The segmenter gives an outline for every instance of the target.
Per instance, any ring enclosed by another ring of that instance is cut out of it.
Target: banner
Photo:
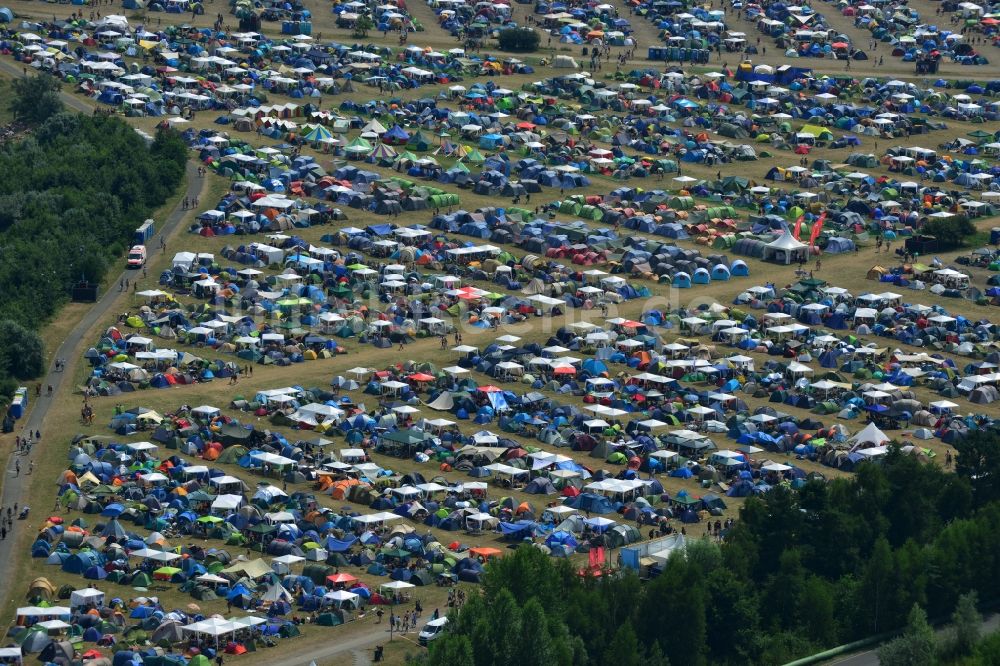
[[[796,240],[800,240],[800,236],[801,226],[805,217],[804,213],[799,216],[795,223],[793,232],[793,236]]]
[[[819,217],[812,227],[809,244],[810,248],[814,246],[817,238],[821,231],[826,215],[825,210]]]

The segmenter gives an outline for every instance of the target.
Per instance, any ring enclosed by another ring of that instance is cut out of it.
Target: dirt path
[[[65,442],[50,442],[46,437],[45,419],[51,406],[58,400],[72,399],[72,386],[63,386],[71,383],[77,361],[81,358],[89,339],[85,334],[97,323],[106,319],[108,313],[125,293],[111,288],[99,299],[67,336],[52,356],[52,362],[45,376],[38,380],[41,385],[53,387],[53,397],[46,397],[44,390],[42,397],[36,399],[26,420],[18,424],[27,433],[41,430],[42,438],[35,446],[34,455],[47,455],[50,446],[56,447],[52,455],[65,456]],[[11,507],[17,502],[20,509],[28,495],[32,476],[28,473],[30,455],[15,454],[8,456],[4,471],[6,476],[0,499],[0,506]],[[12,562],[19,558],[28,556],[16,535],[18,525],[34,525],[38,523],[37,515],[48,510],[48,506],[35,506],[28,522],[15,522],[15,533],[0,542],[0,561]],[[158,247],[160,239],[168,239],[187,212],[179,202],[163,224],[158,233],[150,242],[151,251]],[[200,197],[205,183],[205,179],[198,176],[196,162],[188,161],[184,188],[187,196]],[[10,599],[21,592],[10,588],[23,583],[8,577],[0,577],[0,599]],[[67,361],[66,370],[55,372],[55,360],[61,358]],[[112,284],[134,275],[123,271]],[[73,107],[89,109],[84,102],[77,100]],[[22,469],[19,475],[15,466],[19,464]],[[4,61],[0,66],[10,69]],[[70,96],[67,103],[76,99]]]
[[[338,664],[351,663],[355,666],[367,666],[372,663],[374,647],[378,644],[388,644],[389,637],[384,625],[372,625],[362,633],[341,641],[305,646],[300,651],[290,650],[291,654],[268,662],[277,666],[325,666],[329,664]],[[405,637],[396,634],[393,641],[407,641],[416,645],[415,633]]]

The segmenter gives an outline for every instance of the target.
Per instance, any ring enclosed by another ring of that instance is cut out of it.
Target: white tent
[[[869,423],[863,430],[851,437],[848,441],[857,445],[872,444],[877,446],[889,441],[889,438],[873,423]]]
[[[808,259],[809,249],[807,245],[797,240],[790,233],[786,232],[775,240],[765,246],[763,259],[773,261],[787,265],[802,260]]]

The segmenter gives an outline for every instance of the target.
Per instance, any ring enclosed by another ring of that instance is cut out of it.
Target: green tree
[[[559,616],[565,604],[565,591],[572,582],[573,574],[565,560],[556,561],[536,548],[518,548],[512,554],[502,558],[498,558],[491,562],[483,579],[483,588],[487,598],[495,598],[502,590],[510,593],[518,604],[522,605],[532,598],[537,598],[549,614]]]
[[[701,576],[707,576],[713,571],[721,567],[723,563],[721,551],[719,544],[706,538],[702,538],[688,541],[685,548],[685,554],[689,563],[698,570]]]
[[[375,28],[375,25],[370,17],[366,15],[361,15],[355,22],[353,35],[358,38],[363,38],[367,37],[369,31]]]
[[[35,332],[14,321],[8,320],[0,320],[0,340],[5,341],[0,347],[0,376],[7,376],[22,380],[27,380],[39,377],[44,371],[44,357],[43,342],[40,336]]]
[[[994,502],[979,509],[973,518],[957,520],[946,526],[933,542],[928,554],[929,566],[928,609],[937,616],[953,610],[957,603],[959,594],[964,591],[975,590],[984,598],[994,599],[1000,596],[1000,581],[997,576],[982,574],[1000,570],[1000,503]]]
[[[919,606],[914,605],[909,614],[906,631],[899,637],[883,645],[877,652],[881,666],[934,666],[936,657],[936,642],[934,633],[927,621],[926,613]]]
[[[500,30],[498,38],[500,49],[505,51],[522,52],[533,52],[537,50],[540,42],[540,36],[535,30],[528,28],[507,28]]]
[[[612,639],[607,645],[600,663],[605,664],[613,664],[617,666],[643,666],[644,661],[636,634],[630,622],[626,622],[619,626]]]
[[[887,540],[883,537],[877,540],[874,548],[865,566],[858,589],[857,610],[855,620],[863,634],[876,634],[895,627],[895,597],[897,590],[897,582],[894,572],[893,553]]]
[[[760,662],[766,664],[783,664],[815,652],[815,648],[806,638],[796,631],[787,630],[767,633],[762,637],[763,646],[761,652]]]
[[[516,657],[513,663],[523,666],[551,666],[553,657],[555,653],[549,631],[545,610],[535,597],[526,602],[521,610],[521,620],[522,630],[516,641]]]
[[[973,591],[959,597],[955,610],[951,618],[950,657],[962,657],[972,654],[980,640],[980,636],[982,625],[982,617],[977,608],[978,595]]]
[[[746,578],[739,576],[726,566],[715,570],[706,577],[706,623],[711,629],[706,635],[709,663],[720,664],[731,659],[733,663],[755,663],[759,646],[759,620],[758,597],[754,586]]]
[[[41,74],[15,79],[12,83],[12,96],[7,106],[16,120],[35,125],[39,125],[63,110],[63,103],[59,94],[61,83],[58,79],[48,74]]]
[[[0,375],[0,409],[9,405],[14,394],[18,387],[18,382],[12,378]]]
[[[668,561],[661,574],[648,584],[642,603],[637,608],[633,624],[644,646],[659,641],[663,651],[672,664],[698,666],[705,663],[707,625],[706,618],[706,595],[704,581],[700,579],[698,570],[693,566],[689,565],[683,555],[675,554]]]
[[[837,621],[835,611],[835,603],[832,584],[817,576],[809,576],[803,583],[798,595],[797,603],[800,620],[806,635],[812,643],[818,646],[823,646],[835,644],[838,637]]]
[[[1000,664],[1000,631],[995,631],[982,639],[977,646],[975,653],[975,666],[984,665]]]
[[[776,632],[786,626],[788,617],[801,617],[801,612],[798,606],[799,594],[805,582],[806,573],[801,562],[801,554],[798,548],[793,547],[781,552],[778,572],[769,576],[762,594],[761,606],[762,623]]]
[[[82,277],[99,282],[112,260],[117,262],[134,229],[175,190],[183,175],[188,152],[176,132],[161,132],[150,146],[127,124],[118,119],[57,112],[20,142],[6,145],[0,152],[0,209],[0,284],[4,296],[0,301],[0,319],[10,319],[31,330],[45,324],[69,296],[71,286]]]
[[[644,666],[670,666],[669,660],[663,652],[658,642],[654,642],[649,650],[644,662]]]
[[[432,643],[428,655],[428,663],[455,666],[476,666],[472,644],[467,636],[448,633]]]
[[[512,594],[506,590],[502,590],[489,600],[481,599],[479,607],[474,607],[473,624],[470,637],[476,666],[502,666],[515,663],[519,648],[519,641],[510,639],[521,635],[522,627],[521,610]],[[467,612],[468,605],[459,615],[459,618]]]
[[[955,466],[955,473],[970,480],[973,500],[976,506],[982,506],[1000,499],[1000,436],[995,431],[977,430],[971,432],[955,444],[958,454]]]
[[[976,233],[976,228],[965,215],[957,215],[947,218],[930,218],[920,228],[920,233],[936,237],[939,251],[951,250],[963,246],[968,238]]]
[[[802,532],[805,518],[798,503],[795,493],[789,488],[779,485],[760,498],[750,498],[745,504],[741,512],[741,519],[754,534],[757,553],[756,561],[757,565],[753,574],[759,581],[781,570],[781,552],[796,545]]]

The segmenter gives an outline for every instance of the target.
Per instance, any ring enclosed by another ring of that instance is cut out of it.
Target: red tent
[[[435,378],[431,375],[424,373],[415,373],[408,376],[407,379],[417,382],[427,382],[434,381]]]
[[[332,584],[337,585],[346,585],[357,581],[358,579],[350,574],[342,573],[326,576],[326,580]]]

